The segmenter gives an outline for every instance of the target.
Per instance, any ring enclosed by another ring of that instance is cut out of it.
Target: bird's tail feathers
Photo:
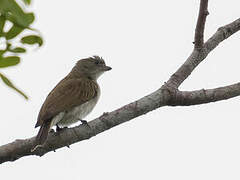
[[[43,146],[43,145],[47,139],[48,134],[51,126],[51,121],[48,121],[42,124],[36,137],[34,146],[31,150],[31,152],[35,151],[37,148]]]

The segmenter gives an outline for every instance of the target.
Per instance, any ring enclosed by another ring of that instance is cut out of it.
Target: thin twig
[[[197,23],[195,31],[195,36],[194,41],[195,49],[198,49],[203,47],[204,41],[204,31],[206,20],[207,15],[209,14],[207,9],[208,7],[208,0],[201,0],[200,5],[198,17]]]

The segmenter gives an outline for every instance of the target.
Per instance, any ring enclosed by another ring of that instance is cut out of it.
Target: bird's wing
[[[82,104],[88,101],[97,96],[97,92],[98,86],[95,82],[86,78],[81,78],[77,79],[63,79],[50,93],[47,97],[39,113],[37,122],[35,126],[36,127],[40,126],[45,122],[49,121],[60,112],[66,111],[74,107]]]

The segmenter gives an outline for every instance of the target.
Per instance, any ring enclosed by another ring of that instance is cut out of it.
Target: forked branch
[[[240,83],[235,84],[228,86],[213,89],[193,91],[179,91],[178,88],[183,82],[192,72],[207,56],[212,50],[218,46],[218,44],[240,30],[240,18],[231,23],[218,29],[216,33],[205,43],[203,39],[204,28],[207,14],[207,10],[208,0],[201,0],[198,20],[195,33],[195,47],[192,53],[184,63],[170,78],[160,89],[136,101],[126,105],[112,112],[103,114],[102,116],[89,122],[90,127],[82,125],[72,128],[67,129],[61,132],[53,133],[49,134],[48,139],[43,148],[32,152],[31,151],[35,137],[22,140],[17,140],[11,143],[1,146],[0,147],[0,163],[8,161],[14,161],[24,156],[33,155],[37,155],[41,156],[48,152],[53,151],[59,148],[73,144],[82,140],[88,139],[98,134],[115,126],[135,118],[163,106],[183,106],[200,104],[218,101],[235,97],[240,95]]]
[[[240,18],[231,23],[224,26],[223,26],[217,30],[217,32],[213,34],[213,36],[208,39],[204,44],[202,49],[198,50],[194,49],[190,56],[187,59],[184,63],[170,78],[167,82],[172,87],[177,89],[183,82],[193,71],[207,56],[210,52],[214,49],[223,41],[228,38],[232,35],[240,30]]]

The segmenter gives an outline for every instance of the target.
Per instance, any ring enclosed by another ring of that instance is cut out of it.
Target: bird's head
[[[74,74],[74,75],[82,77],[83,76],[90,78],[94,80],[97,80],[98,77],[106,71],[108,71],[112,69],[111,67],[107,66],[106,65],[104,61],[101,57],[97,56],[93,56],[88,58],[79,60],[76,64],[72,71]]]

